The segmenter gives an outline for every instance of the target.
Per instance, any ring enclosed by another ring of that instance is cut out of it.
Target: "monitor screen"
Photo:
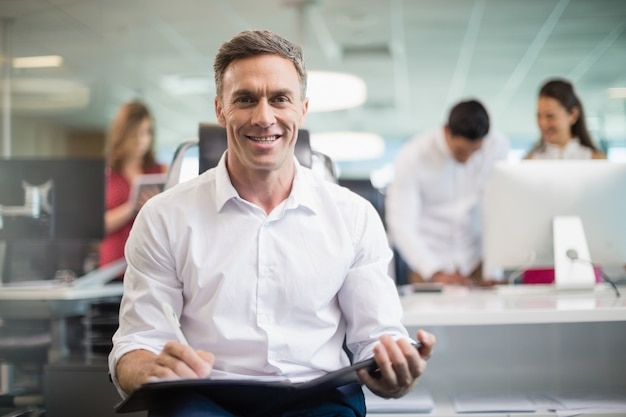
[[[72,158],[42,159],[21,159],[0,159],[0,206],[4,208],[25,206],[26,202],[25,184],[46,189],[42,194],[42,206],[46,206],[39,214],[49,216],[50,231],[49,238],[101,239],[104,235],[104,220],[105,194],[104,190],[105,172],[105,164],[103,159]],[[5,238],[9,221],[28,217],[3,214],[5,228],[0,229],[0,238]],[[49,189],[43,185],[50,182]]]
[[[4,247],[2,255],[2,282],[8,282],[51,278],[57,270],[72,270],[78,275],[84,273],[83,262],[89,246],[104,236],[105,184],[105,159],[77,158],[62,158],[46,159],[16,158],[12,159],[0,159],[0,241]]]
[[[516,163],[500,162],[494,168],[486,190],[483,208],[483,224],[484,272],[488,277],[502,272],[554,266],[553,233],[552,223],[555,216],[577,216],[581,219],[592,263],[602,267],[608,273],[618,274],[615,278],[622,278],[625,272],[626,258],[626,164],[595,160],[578,161],[564,160],[530,160]]]

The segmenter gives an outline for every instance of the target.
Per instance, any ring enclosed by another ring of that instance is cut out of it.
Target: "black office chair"
[[[38,407],[29,406],[20,407],[20,408],[4,411],[0,408],[0,417],[37,417],[44,416]]]
[[[0,417],[35,417],[41,415],[44,411],[43,383],[42,379],[43,368],[47,361],[48,351],[52,341],[47,323],[37,320],[9,320],[5,319],[0,327],[0,361],[3,377],[0,398]]]
[[[208,123],[200,123],[198,138],[186,141],[179,145],[170,164],[168,178],[165,190],[180,182],[184,158],[194,150],[198,151],[198,175],[217,165],[222,155],[227,148],[227,142],[226,129],[220,125]],[[329,156],[311,148],[309,131],[305,129],[300,129],[294,152],[297,159],[300,164],[313,170],[326,180],[337,182],[337,172],[333,162]]]

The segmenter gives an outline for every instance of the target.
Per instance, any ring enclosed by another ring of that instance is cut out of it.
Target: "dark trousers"
[[[286,393],[278,388],[274,393],[265,389],[261,393],[252,388],[242,389],[234,389],[227,395],[221,395],[220,398],[212,399],[202,394],[194,392],[186,392],[171,398],[163,398],[158,405],[149,411],[148,417],[319,417],[364,417],[366,413],[364,396],[360,385],[355,383],[329,391],[309,396],[303,396],[299,393]]]

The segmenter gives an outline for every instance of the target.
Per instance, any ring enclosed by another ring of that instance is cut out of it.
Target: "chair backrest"
[[[217,124],[205,123],[201,123],[199,127],[199,174],[217,165],[221,156],[227,148],[227,137],[225,128]],[[312,166],[312,153],[310,141],[309,131],[305,129],[300,129],[298,133],[298,138],[294,152],[300,164],[309,168]]]
[[[167,180],[163,190],[166,190],[181,182],[181,178],[183,170],[183,164],[184,164],[188,154],[197,150],[199,143],[198,139],[189,139],[179,144],[174,154],[168,170]]]

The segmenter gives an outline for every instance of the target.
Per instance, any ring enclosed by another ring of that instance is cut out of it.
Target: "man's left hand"
[[[374,357],[379,369],[379,374],[375,377],[369,374],[368,370],[360,370],[358,374],[361,381],[375,394],[384,398],[399,398],[410,392],[419,377],[426,368],[427,360],[431,355],[436,341],[434,335],[419,329],[417,333],[417,338],[421,343],[421,347],[417,350],[407,339],[394,340],[391,336],[385,335],[380,338],[380,342],[374,349]]]

